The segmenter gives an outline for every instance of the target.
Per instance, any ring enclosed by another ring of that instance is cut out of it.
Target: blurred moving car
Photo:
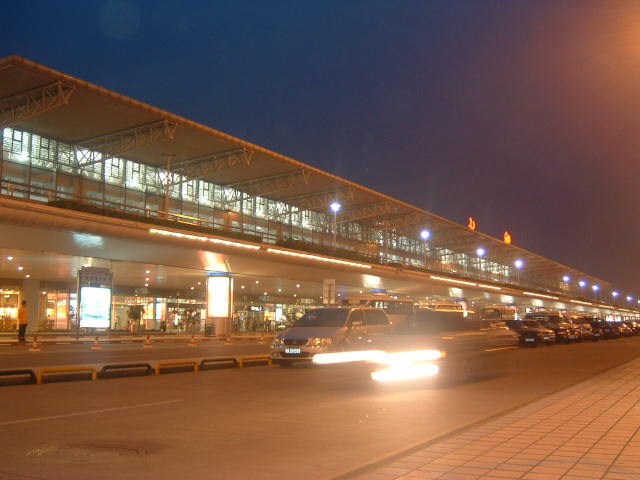
[[[532,347],[535,347],[540,344],[545,344],[550,346],[554,344],[556,340],[556,336],[554,331],[545,327],[535,320],[508,320],[504,322],[510,329],[519,334],[519,343],[522,345],[528,345]]]
[[[556,342],[562,342],[566,344],[570,344],[578,339],[580,333],[578,329],[567,321],[561,314],[553,312],[536,312],[526,314],[525,320],[533,320],[538,322],[545,327],[554,331],[556,338]]]
[[[271,361],[282,366],[290,366],[297,362],[312,362],[315,355],[322,353],[374,348],[378,341],[392,332],[393,326],[384,310],[378,308],[360,307],[329,307],[314,309],[307,312],[290,327],[276,336],[270,348]]]
[[[509,329],[504,322],[496,320],[480,320],[461,311],[446,311],[422,309],[417,312],[415,323],[383,339],[379,344],[385,353],[377,362],[385,367],[372,373],[372,379],[382,382],[404,380],[428,376],[446,382],[467,381],[494,375],[506,374],[513,371],[515,359],[514,351],[518,345],[518,335]]]

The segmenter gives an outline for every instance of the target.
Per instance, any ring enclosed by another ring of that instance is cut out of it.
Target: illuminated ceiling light
[[[441,281],[451,283],[466,285],[473,286],[477,286],[477,284],[475,283],[460,280],[452,279],[444,277],[434,276],[433,275],[429,277],[432,279]]]
[[[10,256],[8,256],[7,259],[9,261],[13,261],[14,257]]]
[[[16,268],[20,271],[24,270],[23,269],[23,268],[24,267],[20,266]]]
[[[179,238],[186,238],[184,239],[203,241],[230,246],[251,249],[255,250],[259,250],[261,248],[259,246],[247,244],[214,238],[180,233],[157,229],[150,229],[149,232],[153,234],[157,234],[171,236]]]
[[[372,266],[349,261],[341,260],[332,258],[300,253],[281,250],[278,249],[268,248],[267,251],[273,253],[284,255],[325,262],[357,267],[371,269]]]
[[[558,297],[547,295],[537,293],[529,292],[523,292],[525,291],[521,292],[525,295],[541,297],[541,298],[545,298],[557,300],[560,298]]]

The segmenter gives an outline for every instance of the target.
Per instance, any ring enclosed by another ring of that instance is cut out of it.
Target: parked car
[[[519,341],[521,345],[528,345],[532,347],[535,347],[540,344],[545,344],[550,346],[554,344],[556,340],[555,332],[545,327],[541,324],[534,320],[506,320],[505,323],[509,328],[519,334]]]
[[[562,342],[568,344],[577,340],[580,334],[579,329],[576,328],[571,324],[559,313],[545,312],[527,313],[524,320],[535,320],[545,327],[554,331],[556,338],[556,342]]]
[[[634,335],[636,335],[640,334],[640,322],[633,320],[626,320],[621,323],[623,323],[629,327],[632,331]]]
[[[630,337],[634,335],[634,332],[632,328],[628,326],[625,322],[616,322],[614,323],[613,324],[614,328],[618,328],[622,337]]]
[[[618,339],[621,335],[620,329],[612,323],[598,317],[594,317],[591,323],[593,328],[599,328],[602,332],[602,339]]]
[[[596,324],[594,327],[593,322],[593,317],[586,315],[577,315],[569,318],[569,322],[580,328],[581,332],[581,336],[582,340],[590,340],[594,342],[599,341],[603,336],[602,330],[600,326]]]
[[[393,326],[384,310],[376,308],[360,307],[329,307],[309,310],[289,328],[276,336],[270,348],[271,361],[282,366],[289,366],[299,362],[312,362],[315,355],[321,353],[371,349],[376,348],[375,344],[381,339],[392,332]]]

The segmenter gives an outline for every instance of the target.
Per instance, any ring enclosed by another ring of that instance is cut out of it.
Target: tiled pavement
[[[403,480],[428,479],[461,480],[490,479],[562,480],[603,479],[611,480],[634,479],[640,480],[640,358],[564,390],[436,444],[432,444],[401,459],[351,478],[359,480]]]

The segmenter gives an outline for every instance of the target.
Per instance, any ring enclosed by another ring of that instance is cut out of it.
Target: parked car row
[[[542,311],[542,312],[528,313],[522,320],[506,320],[506,325],[520,335],[520,345],[536,346],[541,344],[552,345],[556,343],[579,343],[585,341],[598,341],[602,339],[614,339],[624,336],[630,336],[640,334],[640,323],[632,320],[620,322],[609,322],[603,319],[588,315],[577,315],[566,317],[559,313]]]

